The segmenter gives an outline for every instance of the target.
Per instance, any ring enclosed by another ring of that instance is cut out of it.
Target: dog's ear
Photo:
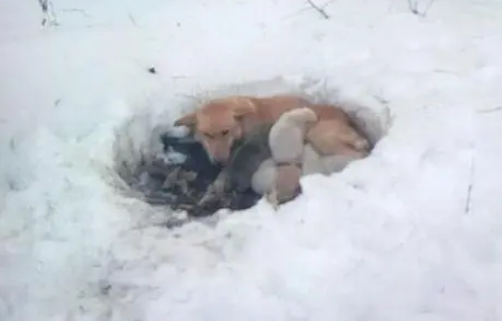
[[[232,108],[234,116],[238,118],[242,117],[248,114],[253,113],[256,111],[256,105],[254,101],[248,98],[242,97],[238,97],[233,100],[232,104]]]
[[[174,126],[185,126],[190,127],[190,128],[195,126],[197,122],[196,113],[190,113],[178,119],[174,122]]]

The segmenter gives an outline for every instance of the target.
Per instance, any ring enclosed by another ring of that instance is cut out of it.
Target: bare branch
[[[314,3],[309,3],[309,6],[307,6],[291,14],[284,16],[284,19],[289,19],[294,17],[306,11],[308,11],[316,8],[311,5]],[[332,3],[336,1],[337,0],[331,0],[321,5],[317,5],[315,6],[323,10],[325,14],[325,8]]]
[[[56,26],[60,24],[57,21],[56,15],[55,15],[52,2],[49,0],[38,0],[38,2],[41,8],[43,14],[43,18],[41,23],[43,27],[44,26],[48,24],[50,26]]]
[[[43,12],[46,13],[48,10],[48,0],[38,0],[40,6]]]
[[[138,26],[135,19],[134,18],[131,13],[128,13],[128,17],[132,24],[137,27]]]
[[[420,0],[407,0],[409,8],[410,11],[414,14],[422,17],[426,17],[428,12],[435,0],[430,0],[427,5],[423,11],[420,11],[418,8],[418,1]]]
[[[412,0],[407,0],[408,2],[409,9],[413,14],[420,15],[420,13],[417,9],[417,3]]]
[[[329,20],[330,18],[330,17],[322,8],[317,5],[311,0],[306,0],[306,1],[309,5],[313,9],[319,13],[324,19]]]
[[[471,202],[472,196],[472,192],[474,185],[475,162],[474,150],[472,152],[469,170],[469,183],[467,187],[466,197],[464,209],[464,214],[470,215],[469,214],[471,213],[472,209],[472,200]]]

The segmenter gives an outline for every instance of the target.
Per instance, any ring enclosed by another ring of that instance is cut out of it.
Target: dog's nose
[[[215,160],[217,161],[217,162],[222,165],[226,165],[228,162],[228,158],[219,158]]]

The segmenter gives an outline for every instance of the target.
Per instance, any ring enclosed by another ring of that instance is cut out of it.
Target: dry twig
[[[410,11],[414,14],[422,17],[426,17],[428,12],[435,0],[430,0],[427,5],[425,9],[422,11],[421,12],[418,8],[418,4],[419,0],[407,0]]]
[[[41,8],[44,17],[43,18],[41,23],[43,27],[44,26],[48,24],[50,26],[56,26],[60,24],[57,21],[56,15],[55,15],[52,2],[49,0],[38,0],[38,2]]]
[[[327,20],[331,19],[330,18],[330,16],[326,13],[324,9],[315,4],[312,0],[306,0],[306,1],[309,5],[311,7],[316,11],[324,18]]]
[[[472,209],[472,200],[471,202],[472,196],[472,192],[474,185],[475,162],[474,150],[474,146],[473,146],[470,164],[469,171],[469,183],[467,187],[466,199],[464,209],[464,213],[468,215],[471,213]]]

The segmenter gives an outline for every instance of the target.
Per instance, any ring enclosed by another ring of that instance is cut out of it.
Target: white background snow
[[[411,13],[408,0],[339,0],[328,3],[314,0],[331,18],[326,20],[303,0],[183,0],[103,1],[53,0],[53,10],[59,26],[41,27],[42,14],[37,1],[0,0],[0,321],[84,320],[145,321],[251,320],[376,321],[502,320],[502,205],[500,194],[502,179],[502,32],[502,0],[435,0],[424,16]],[[374,106],[376,114],[388,109],[392,122],[387,135],[380,141],[372,156],[330,177],[311,176],[303,180],[305,194],[276,213],[264,202],[236,215],[224,216],[214,225],[191,223],[173,232],[157,226],[162,214],[118,191],[113,173],[114,143],[119,130],[127,127],[136,142],[144,142],[152,125],[172,122],[194,95],[223,86],[277,78],[284,78],[264,84],[261,88],[299,88],[315,79],[362,103]],[[418,11],[426,10],[430,0],[418,1]],[[131,128],[124,126],[133,119],[143,119]],[[154,75],[145,71],[153,65],[159,72]]]

